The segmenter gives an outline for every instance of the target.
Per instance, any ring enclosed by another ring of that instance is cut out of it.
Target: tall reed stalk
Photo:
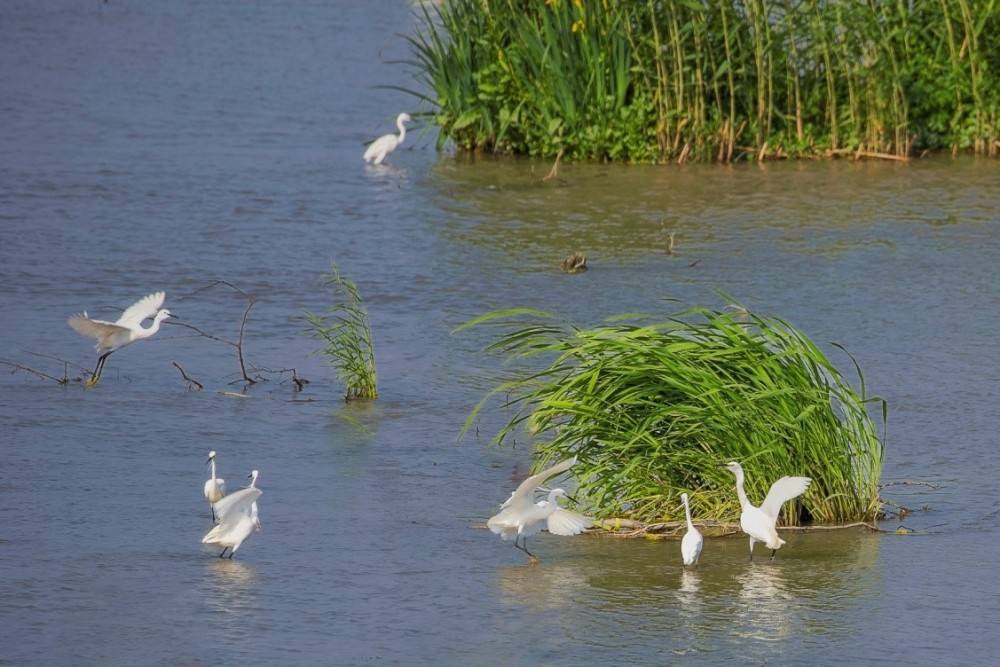
[[[573,472],[580,485],[577,499],[593,506],[598,516],[622,516],[647,521],[682,519],[678,494],[688,491],[700,517],[734,520],[740,511],[731,474],[719,466],[731,460],[740,461],[747,472],[748,495],[760,503],[772,482],[784,475],[807,475],[815,481],[799,503],[788,504],[781,519],[788,524],[872,520],[880,511],[878,488],[883,452],[882,442],[868,410],[869,404],[880,406],[884,426],[886,414],[884,401],[868,395],[860,369],[855,362],[860,388],[856,390],[806,335],[784,321],[739,310],[694,308],[666,318],[632,315],[616,317],[594,328],[577,328],[547,313],[518,309],[491,312],[465,323],[460,329],[490,324],[502,332],[488,349],[517,358],[545,357],[541,369],[534,364],[494,389],[468,417],[467,429],[491,396],[502,395],[513,414],[495,438],[501,444],[523,429],[534,439],[539,466],[574,455],[580,460]]]
[[[464,149],[572,158],[650,162],[746,159],[865,152],[904,157],[919,149],[950,149],[996,154],[1000,146],[1000,0],[932,0],[917,2],[858,0],[546,0],[444,0],[439,5],[421,4],[422,28],[410,38],[423,88],[410,91],[428,102],[446,138]]]

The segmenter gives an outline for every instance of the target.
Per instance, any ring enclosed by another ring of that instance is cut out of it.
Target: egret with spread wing
[[[533,496],[536,489],[549,478],[566,471],[577,462],[573,457],[544,470],[522,482],[506,501],[501,506],[501,511],[488,520],[487,525],[492,532],[501,536],[504,541],[514,540],[514,546],[527,554],[533,563],[539,560],[526,548],[526,537],[537,534],[544,526],[555,535],[576,535],[592,524],[592,519],[559,507],[557,499],[566,496],[566,492],[560,488],[550,491],[547,499],[536,503]],[[522,545],[517,544],[519,540],[523,541]]]
[[[388,154],[394,151],[397,147],[403,143],[406,133],[406,129],[403,123],[411,121],[411,117],[406,113],[400,113],[397,118],[396,124],[399,131],[399,135],[387,134],[380,137],[371,143],[365,152],[363,156],[364,161],[377,165],[381,164]]]
[[[255,529],[259,531],[260,525],[257,517],[256,502],[263,492],[254,486],[259,472],[255,470],[251,473],[251,486],[231,494],[214,504],[214,510],[219,523],[203,537],[202,543],[225,547],[218,557],[222,558],[228,549],[230,559],[245,540]]]
[[[772,485],[761,507],[752,506],[744,490],[744,471],[738,462],[730,462],[724,466],[735,475],[737,493],[742,510],[740,520],[741,530],[749,536],[750,560],[755,542],[763,542],[771,551],[771,559],[773,560],[775,553],[785,542],[777,535],[776,524],[783,504],[805,492],[813,480],[807,477],[782,477]]]
[[[95,348],[99,355],[95,370],[87,384],[93,387],[99,380],[107,357],[114,352],[136,341],[151,337],[158,332],[162,321],[169,317],[174,317],[169,310],[161,308],[165,299],[165,293],[161,291],[146,296],[127,308],[115,322],[111,322],[90,318],[85,311],[81,314],[76,314],[68,318],[68,324],[80,335],[96,338],[97,342]],[[142,322],[153,317],[153,324],[147,328],[143,327]]]

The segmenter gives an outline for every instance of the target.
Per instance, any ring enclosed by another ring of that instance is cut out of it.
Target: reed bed
[[[635,315],[619,316],[593,328],[577,328],[548,313],[522,309],[495,311],[466,322],[460,329],[491,324],[501,331],[488,350],[518,358],[551,357],[545,367],[521,371],[488,394],[468,417],[467,429],[490,398],[503,395],[512,415],[496,437],[498,445],[524,430],[535,440],[538,467],[574,455],[579,458],[573,474],[579,485],[576,499],[602,517],[619,517],[648,523],[681,520],[684,515],[679,496],[687,491],[698,520],[734,521],[740,514],[732,475],[720,465],[732,460],[741,462],[747,474],[747,495],[759,505],[773,482],[783,475],[807,475],[815,481],[803,497],[785,505],[782,521],[787,525],[826,524],[873,520],[880,514],[879,485],[883,446],[868,407],[880,407],[884,438],[885,402],[868,394],[860,368],[855,364],[860,388],[856,390],[806,335],[784,321],[740,310],[693,308],[665,318]]]
[[[424,89],[408,90],[430,104],[443,141],[450,139],[462,149],[582,159],[658,162],[713,161],[844,155],[904,158],[927,150],[946,149],[996,155],[1000,150],[1000,0],[671,0],[446,0],[437,6],[422,5],[422,28],[410,39]]]
[[[345,400],[377,398],[377,372],[371,328],[367,310],[356,284],[343,276],[335,264],[331,264],[330,272],[323,275],[324,283],[332,292],[335,300],[327,315],[318,315],[306,311],[305,316],[311,336],[323,342],[324,346],[320,351],[337,371],[338,377],[345,386]]]

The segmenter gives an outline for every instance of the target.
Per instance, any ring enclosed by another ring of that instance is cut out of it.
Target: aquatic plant
[[[308,312],[304,313],[311,336],[326,343],[321,351],[336,370],[345,387],[345,400],[377,398],[377,374],[371,328],[368,313],[356,284],[342,276],[335,263],[331,263],[331,271],[323,276],[325,285],[333,292],[335,302],[329,309],[328,315],[318,315]]]
[[[805,155],[872,154],[901,157],[922,149],[967,149],[996,156],[1000,146],[1000,4],[994,0],[936,0],[912,3],[832,0],[698,0],[609,2],[602,0],[447,0],[437,5],[422,4],[422,26],[410,40],[424,89],[408,91],[429,102],[441,131],[440,140],[452,139],[460,148],[543,156],[634,161],[736,160]]]
[[[815,481],[801,498],[784,506],[782,520],[794,526],[802,522],[833,523],[872,519],[881,511],[878,490],[883,448],[867,405],[879,403],[885,424],[885,402],[867,394],[864,380],[855,362],[861,389],[855,390],[807,335],[780,319],[759,315],[746,310],[694,308],[666,317],[632,314],[615,317],[594,328],[578,328],[546,312],[524,309],[496,310],[466,322],[458,330],[489,324],[501,328],[500,336],[486,349],[516,358],[554,357],[545,367],[523,370],[491,391],[468,416],[466,430],[491,396],[503,395],[513,414],[494,440],[501,445],[523,428],[536,441],[537,467],[573,456],[579,457],[573,473],[580,485],[576,497],[602,517],[622,517],[645,521],[679,520],[683,515],[679,494],[688,492],[698,517],[730,521],[741,513],[731,474],[721,465],[738,460],[747,472],[749,498],[759,503],[767,494],[767,484],[784,475],[806,475]]]

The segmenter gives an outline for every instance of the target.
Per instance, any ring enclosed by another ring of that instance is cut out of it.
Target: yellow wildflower
[[[583,19],[577,19],[572,25],[570,30],[574,33],[584,30],[585,26],[585,23]]]

